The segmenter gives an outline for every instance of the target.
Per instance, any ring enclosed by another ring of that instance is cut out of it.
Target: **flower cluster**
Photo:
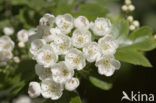
[[[0,65],[6,65],[9,59],[10,60],[13,56],[12,51],[14,48],[14,43],[9,36],[1,36],[0,39]]]
[[[50,98],[53,100],[59,99],[61,96],[64,88],[69,91],[75,90],[79,85],[79,80],[74,77],[74,72],[79,71],[85,68],[87,64],[91,63],[95,63],[95,66],[98,67],[98,73],[102,75],[108,76],[112,76],[114,72],[120,68],[120,62],[114,58],[114,54],[118,46],[118,44],[111,34],[111,24],[110,20],[102,17],[98,18],[93,22],[89,22],[89,21],[86,17],[82,16],[75,18],[69,14],[59,15],[56,17],[50,14],[45,14],[40,20],[39,25],[37,28],[36,36],[32,35],[36,38],[31,42],[30,52],[33,57],[33,59],[37,61],[35,68],[36,73],[41,81],[41,83],[36,82],[32,82],[29,84],[29,88],[28,92],[31,97],[36,97],[41,94],[44,98]]]
[[[133,31],[139,27],[140,25],[140,24],[138,20],[134,20],[133,16],[132,15],[128,15],[130,16],[127,16],[127,20],[128,20],[130,24],[129,28],[132,32]],[[132,6],[132,1],[130,0],[125,0],[125,4],[121,7],[122,11],[127,12],[127,13],[131,12],[135,10],[135,6],[133,4]]]

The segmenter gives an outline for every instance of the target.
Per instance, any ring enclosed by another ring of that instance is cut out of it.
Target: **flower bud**
[[[134,22],[133,20],[133,24],[135,27],[139,27],[140,25],[139,21],[135,20]]]
[[[124,11],[127,11],[128,10],[128,6],[127,5],[124,5],[120,8]]]
[[[133,5],[129,5],[128,8],[129,11],[134,11],[135,10],[135,6]]]
[[[127,19],[129,22],[133,22],[133,16],[128,16]]]
[[[39,83],[37,82],[30,82],[29,86],[28,93],[30,97],[34,98],[39,96],[41,92],[41,88]]]
[[[135,26],[134,25],[130,25],[129,29],[132,31],[135,30]]]
[[[19,42],[18,45],[20,48],[24,48],[25,47],[25,43],[23,42]]]
[[[70,91],[72,91],[76,89],[79,85],[79,80],[76,78],[72,78],[68,80],[65,84],[65,88]]]

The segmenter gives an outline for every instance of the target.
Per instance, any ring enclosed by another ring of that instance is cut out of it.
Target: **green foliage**
[[[156,42],[153,37],[152,32],[152,30],[148,27],[143,27],[129,34],[129,27],[127,21],[123,19],[118,19],[113,22],[113,30],[112,34],[116,37],[120,45],[119,46],[115,55],[116,59],[117,59],[124,62],[130,63],[135,65],[139,65],[147,67],[151,67],[151,65],[147,58],[144,56],[144,52],[147,51],[154,49],[156,46]]]

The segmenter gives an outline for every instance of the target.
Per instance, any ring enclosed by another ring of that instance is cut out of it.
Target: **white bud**
[[[134,25],[130,25],[129,28],[131,31],[135,30],[135,26]]]
[[[133,16],[128,16],[127,19],[129,22],[133,22]]]
[[[23,29],[24,30],[20,30],[17,34],[17,37],[20,42],[27,42],[28,40],[29,35],[27,31]]]
[[[120,8],[124,11],[127,11],[128,10],[128,6],[127,5],[124,5]]]
[[[140,25],[139,21],[135,20],[134,22],[133,20],[133,24],[135,27],[139,27]]]
[[[24,48],[25,47],[25,43],[23,42],[19,42],[18,45],[20,48]]]
[[[129,5],[128,8],[129,11],[134,11],[135,10],[135,6],[133,5]]]
[[[69,91],[72,91],[76,89],[79,85],[80,84],[78,79],[73,77],[74,78],[72,78],[68,80],[67,81],[65,84],[65,89]]]
[[[14,32],[14,28],[12,27],[5,27],[3,30],[4,34],[10,36],[8,35],[12,35]]]
[[[15,56],[13,59],[15,63],[19,63],[20,61],[19,57]]]
[[[37,82],[30,82],[29,86],[28,93],[30,97],[35,98],[39,96],[40,96],[41,90],[40,84]]]
[[[125,0],[125,4],[128,5],[129,5],[133,2],[130,0]]]

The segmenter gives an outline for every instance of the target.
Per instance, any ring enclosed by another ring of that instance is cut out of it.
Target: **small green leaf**
[[[110,90],[112,88],[112,84],[110,83],[108,83],[97,78],[92,76],[90,76],[89,79],[92,84],[97,87],[104,90]]]

